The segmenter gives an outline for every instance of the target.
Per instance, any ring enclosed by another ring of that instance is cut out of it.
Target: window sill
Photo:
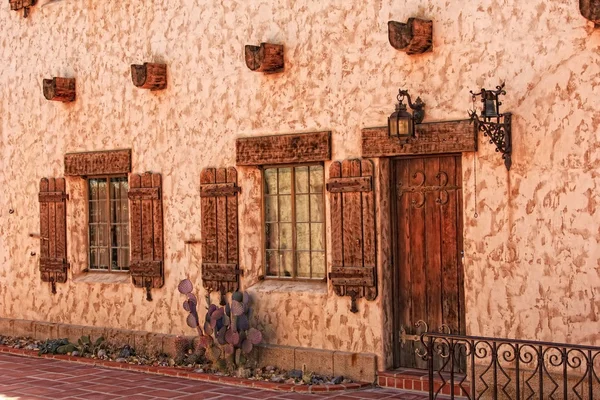
[[[129,283],[131,279],[129,273],[117,273],[95,272],[84,272],[79,274],[73,278],[73,282],[78,283],[101,283],[120,284],[124,284]]]
[[[314,282],[302,281],[289,281],[265,279],[247,289],[251,292],[262,293],[306,293],[327,295],[327,282],[319,281]]]

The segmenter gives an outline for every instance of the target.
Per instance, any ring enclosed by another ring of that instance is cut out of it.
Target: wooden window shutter
[[[240,274],[238,256],[239,249],[238,242],[238,195],[240,189],[237,185],[237,172],[234,167],[217,169],[207,168],[202,170],[200,181],[201,187],[202,239],[203,244],[202,255],[202,278],[204,288],[208,291],[220,291],[222,298],[221,304],[224,304],[224,293],[237,291],[239,287],[239,276]]]
[[[161,191],[162,183],[160,174],[147,172],[143,174],[130,174],[129,179],[129,186],[128,195],[130,207],[130,238],[131,253],[130,272],[134,286],[146,288],[147,300],[152,301],[150,289],[163,287],[164,281],[164,253],[163,230],[162,195]]]
[[[40,255],[40,269],[42,281],[51,283],[52,293],[56,294],[56,283],[65,283],[67,280],[67,270],[69,266],[66,255],[66,200],[67,198],[65,180],[64,178],[42,178],[40,182],[39,202],[40,204],[40,244],[41,248]]]
[[[373,181],[373,163],[369,160],[346,160],[342,162],[333,162],[330,167],[327,188],[330,194],[332,249],[332,269],[329,276],[334,288],[335,293],[340,296],[350,296],[352,300],[351,311],[357,312],[356,300],[363,297],[369,300],[374,300],[377,296],[375,227],[375,213]]]

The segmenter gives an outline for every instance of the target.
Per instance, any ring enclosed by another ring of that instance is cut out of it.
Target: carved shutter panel
[[[69,266],[66,255],[66,200],[67,198],[65,180],[64,178],[42,178],[40,184],[39,200],[40,204],[40,241],[41,245],[40,258],[40,269],[42,281],[51,283],[52,289],[52,294],[56,293],[56,283],[65,283],[67,280],[67,270]]]
[[[161,175],[147,172],[143,174],[130,174],[129,179],[129,188],[128,195],[130,206],[130,227],[131,253],[130,272],[134,286],[147,288],[147,301],[152,301],[150,289],[163,287],[164,281],[164,263],[163,224],[161,182]]]
[[[356,299],[364,297],[369,300],[374,300],[377,295],[375,228],[375,208],[374,204],[373,175],[374,167],[370,160],[346,160],[342,162],[333,162],[330,167],[327,188],[330,194],[331,212],[332,258],[332,269],[329,274],[329,278],[333,284],[335,293],[341,296],[350,296],[352,300],[351,312],[357,312]]]
[[[237,172],[235,168],[206,168],[201,173],[201,201],[203,246],[202,257],[202,276],[204,288],[210,291],[220,291],[223,304],[225,293],[239,290],[238,277],[241,273],[239,269],[238,258],[238,200],[237,195],[241,189],[237,186]]]

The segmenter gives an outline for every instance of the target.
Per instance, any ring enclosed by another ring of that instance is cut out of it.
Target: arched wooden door
[[[420,320],[425,321],[431,330],[436,330],[445,324],[455,333],[465,333],[462,252],[463,248],[462,209],[462,181],[461,158],[460,154],[395,159],[392,165],[392,203],[394,208],[392,224],[394,237],[394,259],[395,277],[394,292],[395,350],[394,359],[396,367],[426,368],[426,363],[415,355],[415,351],[421,344],[409,336],[419,333],[414,325]]]

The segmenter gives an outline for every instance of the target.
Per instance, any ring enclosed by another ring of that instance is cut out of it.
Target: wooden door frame
[[[392,300],[392,335],[393,367],[396,368],[400,365],[400,350],[399,341],[400,337],[399,308],[398,300],[399,286],[399,267],[397,264],[399,259],[398,250],[398,213],[396,197],[397,197],[396,188],[397,181],[396,172],[396,161],[400,160],[432,158],[437,157],[452,156],[460,159],[460,171],[461,177],[463,172],[462,165],[462,153],[436,153],[434,154],[414,154],[389,158],[389,196],[390,210],[389,217],[391,241],[392,250],[391,248],[392,288],[391,298]],[[457,259],[459,274],[459,305],[461,306],[459,310],[459,328],[462,333],[466,333],[466,321],[464,275],[464,214],[462,189],[463,185],[461,178],[461,193],[457,200],[457,210],[460,210],[460,216],[457,215],[457,230],[461,232],[457,237],[457,248],[463,249],[461,254],[457,254]],[[437,329],[437,327],[431,327],[430,328]]]

